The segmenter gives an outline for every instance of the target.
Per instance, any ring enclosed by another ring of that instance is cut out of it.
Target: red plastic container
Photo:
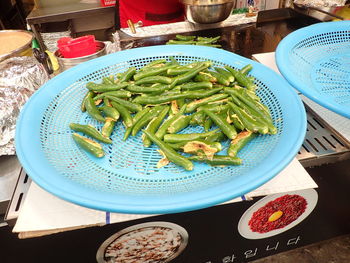
[[[64,58],[73,58],[85,56],[90,55],[96,52],[97,50],[96,46],[95,37],[92,35],[88,35],[86,36],[85,36],[73,39],[68,37],[65,37],[58,40],[57,45],[60,52]]]
[[[116,4],[116,0],[100,0],[102,6],[114,6]]]

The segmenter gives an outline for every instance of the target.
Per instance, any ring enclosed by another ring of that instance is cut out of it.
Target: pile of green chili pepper
[[[172,39],[166,42],[167,45],[197,45],[214,47],[219,48],[221,47],[221,45],[217,43],[220,39],[220,36],[214,37],[209,37],[193,36],[181,35],[177,35],[176,34],[175,39]]]
[[[193,170],[193,162],[204,162],[210,165],[239,165],[243,162],[236,154],[250,141],[259,134],[276,134],[277,131],[268,108],[260,100],[256,93],[256,86],[252,77],[248,75],[253,65],[247,65],[239,70],[227,66],[214,68],[211,61],[197,61],[181,66],[172,56],[169,59],[162,59],[154,60],[138,70],[134,67],[114,76],[104,77],[101,84],[90,82],[86,84],[87,92],[81,104],[81,110],[103,124],[101,131],[90,125],[71,123],[70,128],[75,131],[72,135],[75,142],[82,148],[97,157],[105,156],[101,143],[112,144],[111,136],[117,121],[121,119],[125,128],[124,141],[142,131],[142,140],[145,147],[150,147],[154,142],[159,148],[164,160],[175,163],[187,170]],[[178,133],[190,125],[204,127],[204,133]],[[222,142],[228,139],[231,141],[225,155],[217,155],[222,149]]]

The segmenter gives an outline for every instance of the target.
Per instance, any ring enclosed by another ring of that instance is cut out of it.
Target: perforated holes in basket
[[[293,73],[297,75],[298,79],[305,83],[308,87],[312,87],[318,92],[334,99],[334,101],[340,104],[350,105],[350,91],[349,87],[350,67],[350,59],[347,51],[350,49],[350,30],[341,30],[343,31],[338,31],[323,33],[309,37],[299,42],[291,51],[289,56],[292,67]]]
[[[283,117],[281,108],[273,94],[263,82],[256,79],[256,83],[259,87],[258,94],[271,111],[279,132],[273,136],[258,136],[238,154],[244,161],[243,165],[235,167],[230,166],[222,167],[212,167],[205,164],[195,163],[195,170],[184,173],[184,169],[172,163],[160,169],[156,166],[161,156],[157,151],[157,147],[144,148],[142,144],[141,133],[134,137],[130,136],[126,141],[122,140],[125,129],[119,120],[112,135],[113,145],[102,144],[107,156],[98,160],[81,150],[72,139],[68,124],[72,122],[91,124],[101,130],[102,124],[91,118],[80,110],[80,103],[86,92],[85,84],[90,81],[99,82],[103,77],[123,72],[133,65],[138,69],[156,59],[168,58],[163,56],[133,60],[98,69],[94,72],[81,78],[62,91],[50,104],[43,118],[41,126],[41,143],[50,163],[64,176],[79,183],[100,191],[114,192],[145,195],[164,194],[195,191],[217,185],[230,180],[236,176],[240,176],[266,158],[278,140],[283,128]],[[196,61],[206,61],[206,58],[194,56],[174,56],[182,65]],[[189,127],[182,133],[201,132],[201,128]],[[213,61],[214,66],[225,66],[221,62]],[[227,147],[228,142],[223,146]]]

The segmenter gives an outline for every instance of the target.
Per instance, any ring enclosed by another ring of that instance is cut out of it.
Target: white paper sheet
[[[153,215],[124,214],[114,213],[108,213],[82,207],[65,201],[47,192],[32,182],[22,207],[13,232],[20,233],[19,237],[24,238],[50,234],[68,230],[97,225],[103,225],[109,223],[114,223],[137,219]],[[284,170],[273,179],[266,184],[246,195],[246,200],[253,197],[290,191],[299,190],[318,187],[316,184],[296,159],[294,159]],[[225,203],[242,201],[242,198],[237,198]]]

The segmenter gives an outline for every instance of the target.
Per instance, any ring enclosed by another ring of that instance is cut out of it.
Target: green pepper
[[[208,110],[215,113],[226,111],[231,108],[230,107],[228,104],[221,104],[217,103],[219,104],[210,104],[202,106],[197,108],[197,111],[200,111],[204,109]],[[228,101],[228,100],[224,102],[221,103],[224,103]]]
[[[243,96],[241,93],[234,91],[230,91],[233,101],[236,105],[237,105],[258,122],[266,124],[268,128],[269,133],[274,134],[278,133],[277,132],[277,128],[273,125],[272,119],[269,112],[264,108],[264,105],[248,96],[244,89],[243,93],[247,96]]]
[[[193,40],[197,37],[195,36],[180,35],[178,34],[174,37],[178,40],[186,41],[191,40]]]
[[[96,95],[93,99],[94,101],[102,99],[107,95],[110,95],[115,97],[124,98],[130,98],[132,95],[133,94],[129,91],[122,90],[118,90],[116,91],[112,91],[106,92]]]
[[[191,119],[191,116],[187,115],[181,115],[173,122],[171,124],[168,128],[167,131],[170,133],[176,133],[182,130],[188,126]]]
[[[169,107],[167,106],[160,112],[158,116],[155,117],[150,121],[145,130],[153,134],[154,134],[159,127],[169,111]],[[143,134],[142,137],[143,143],[145,147],[150,147],[152,143],[152,142],[148,137]]]
[[[233,125],[234,125],[236,129],[243,131],[244,130],[244,126],[242,122],[238,116],[236,115],[238,114],[231,113],[230,116],[231,120],[232,118]]]
[[[192,141],[200,139],[203,139],[214,134],[218,131],[218,129],[203,133],[179,134],[168,134],[164,135],[164,142],[171,143],[175,143],[185,141]]]
[[[172,65],[176,65],[176,66],[180,65],[178,61],[172,56],[169,57],[169,58],[171,62]]]
[[[114,120],[115,121],[119,120],[120,114],[114,107],[105,105],[106,106],[99,107],[99,111],[100,109],[104,114],[105,116],[110,118]]]
[[[237,157],[226,156],[218,155],[213,155],[215,156],[211,159],[208,158],[204,156],[192,156],[187,159],[194,161],[203,162],[204,162],[210,165],[241,165],[243,160]]]
[[[203,105],[205,105],[211,102],[218,101],[226,98],[229,96],[226,94],[216,94],[209,97],[193,101],[187,105],[186,112],[187,113],[193,112],[195,110],[199,107]]]
[[[182,85],[181,84],[181,89],[184,90],[196,90],[205,89],[209,89],[213,88],[213,84],[211,82],[207,81],[202,81],[204,82],[189,82]]]
[[[256,95],[254,91],[248,90],[246,90],[246,95],[250,97],[252,99],[259,102],[261,101],[261,98],[257,95]],[[269,111],[265,105],[263,105],[265,108],[266,112],[270,112]]]
[[[124,124],[126,128],[131,127],[133,124],[133,120],[130,113],[126,107],[120,104],[113,101],[111,101],[111,105],[119,112],[123,120]]]
[[[118,83],[126,82],[130,80],[135,74],[136,73],[136,69],[135,67],[131,67],[126,71],[125,71],[119,79],[119,82]]]
[[[159,60],[154,60],[150,62],[140,69],[140,71],[141,71],[151,68],[155,66],[161,65],[165,63],[166,63],[166,59],[157,59]]]
[[[253,67],[252,64],[247,64],[247,65],[242,68],[241,67],[240,73],[244,74],[245,75],[246,75],[251,71]]]
[[[154,93],[159,93],[159,94],[167,90],[169,87],[168,85],[160,84],[156,84],[149,87],[140,86],[136,85],[129,85],[126,89],[134,93],[151,93],[156,94]]]
[[[114,77],[110,78],[112,77],[103,77],[102,82],[104,84],[110,85],[114,85],[115,83],[114,84],[114,79],[111,79]]]
[[[200,126],[204,125],[206,118],[206,116],[203,111],[197,111],[197,112],[189,116],[191,116],[190,124],[193,125],[202,125]]]
[[[131,134],[134,136],[144,127],[155,117],[159,114],[159,112],[165,107],[160,105],[153,108],[146,114],[141,118],[139,120],[133,127]]]
[[[89,97],[93,98],[94,94],[92,91],[88,91],[84,97],[81,104],[81,111],[84,112],[86,111],[86,107],[85,105],[86,101],[88,98]]]
[[[123,140],[125,141],[128,138],[132,131],[134,125],[146,114],[150,111],[150,108],[144,108],[144,109],[136,113],[132,120],[132,124],[133,123],[130,127],[129,126],[126,130],[124,134]]]
[[[173,87],[176,85],[178,85],[187,82],[196,76],[197,74],[210,66],[211,66],[212,62],[206,61],[208,62],[203,62],[199,64],[200,65],[185,73],[177,76],[171,84],[171,87]]]
[[[104,105],[106,106],[110,106],[111,107],[112,106],[108,98],[104,98],[103,101]]]
[[[220,129],[228,138],[232,140],[233,139],[237,136],[237,132],[233,125],[231,125],[224,119],[221,116],[214,113],[206,109],[203,109],[204,113],[209,116],[212,120]]]
[[[217,42],[220,38],[220,36],[214,37],[199,37],[201,36],[197,37],[197,41],[199,41],[204,42],[209,44]]]
[[[164,142],[157,137],[154,133],[151,133],[145,130],[144,131],[144,132],[148,138],[160,148],[168,160],[182,167],[187,170],[193,170],[193,163],[190,161],[185,157],[179,154]]]
[[[217,72],[211,71],[207,71],[210,75],[214,76],[217,80],[217,83],[221,84],[225,86],[229,86],[230,84],[230,82],[228,78],[226,78],[226,76]]]
[[[197,108],[197,110],[201,110],[204,107],[208,108],[207,109],[211,110],[217,107],[223,107],[228,101],[232,101],[232,98],[231,97],[227,97],[223,99],[210,102],[206,105],[201,106]]]
[[[86,135],[90,136],[95,139],[108,144],[110,144],[113,142],[108,138],[104,137],[98,130],[91,125],[84,125],[76,123],[70,123],[69,127],[73,130],[75,131],[84,133]]]
[[[235,80],[233,75],[228,71],[222,68],[218,67],[214,67],[214,68],[217,72],[225,77],[229,82],[233,82]]]
[[[214,88],[207,90],[197,90],[185,91],[182,93],[188,95],[184,98],[193,99],[200,99],[208,97],[217,93],[222,90],[222,87],[217,87],[219,88]]]
[[[210,130],[213,123],[212,119],[211,118],[207,118],[204,123],[204,128],[205,132],[208,132]]]
[[[249,142],[254,138],[258,135],[257,134],[250,131],[243,131],[239,133],[236,138],[232,140],[228,148],[227,153],[228,155],[233,157],[236,156],[239,151]]]
[[[209,73],[207,72],[200,72],[194,77],[194,81],[199,82],[209,82],[216,83],[217,81],[217,79]]]
[[[119,73],[121,72],[117,73],[116,74],[116,80],[113,82],[118,83],[120,79],[123,75],[123,73]]]
[[[272,135],[277,133],[277,129],[273,124],[273,122],[270,114],[266,109],[263,104],[255,100],[248,96],[249,95],[244,96],[238,93],[236,95],[238,99],[242,101],[247,107],[250,112],[259,120],[267,124],[269,131]]]
[[[170,40],[166,42],[166,45],[195,45],[196,43],[196,41],[194,40]]]
[[[182,106],[185,105],[185,98],[181,98],[176,100],[177,102],[178,107],[180,108],[184,107]]]
[[[104,156],[105,154],[101,145],[98,143],[92,140],[80,135],[76,133],[73,133],[72,135],[73,139],[83,150],[87,151],[92,154],[96,157],[100,158]]]
[[[253,92],[256,88],[256,85],[245,75],[238,71],[228,66],[225,66],[225,70],[226,68],[232,74],[239,84],[245,87],[249,90],[253,90]]]
[[[188,72],[193,68],[191,68],[187,66],[177,66],[179,67],[172,68],[167,70],[167,75],[174,76],[180,75]]]
[[[115,120],[111,118],[108,118],[107,116],[105,123],[102,128],[101,133],[104,137],[109,138],[113,131],[115,126]]]
[[[206,137],[205,140],[209,142],[218,142],[222,141],[226,139],[226,136],[220,131],[219,131],[215,133]]]
[[[147,77],[140,79],[133,84],[137,85],[146,84],[153,83],[151,84],[155,83],[170,84],[173,82],[173,79],[165,76],[150,76],[148,77]]]
[[[163,123],[159,128],[155,134],[157,138],[161,139],[162,140],[164,136],[167,132],[167,131],[171,124],[175,121],[183,114],[185,110],[187,105],[185,103],[180,109],[178,113],[172,116],[169,116]]]
[[[172,68],[176,67],[176,65],[170,64],[167,65],[155,68],[152,68],[142,71],[139,72],[134,75],[134,79],[136,82],[147,77],[156,76],[161,74]],[[168,84],[167,82],[166,84]]]
[[[86,84],[86,86],[89,90],[100,93],[104,92],[113,91],[119,90],[124,88],[128,86],[129,84],[125,82],[124,83],[116,84],[98,84],[91,82],[90,82]]]
[[[169,75],[174,76],[183,74],[188,72],[192,69],[199,65],[199,62],[195,62],[186,65],[174,67],[167,70],[167,75]]]
[[[188,95],[181,93],[174,93],[176,94],[165,95],[167,94],[162,94],[162,96],[139,96],[135,98],[133,102],[138,103],[144,105],[153,105],[165,103],[173,101],[179,99],[184,98]]]
[[[126,108],[132,112],[137,112],[141,110],[142,110],[142,106],[139,104],[135,103],[115,97],[110,95],[106,95],[105,97],[119,104],[124,106]]]
[[[228,102],[228,103],[232,109],[242,122],[245,128],[246,129],[253,132],[258,132],[262,134],[264,134],[268,133],[268,128],[266,124],[260,122],[255,119],[250,115],[233,103],[232,102]]]
[[[91,117],[101,122],[104,122],[105,120],[96,106],[92,98],[93,97],[87,97],[85,101],[85,106],[86,110]]]

